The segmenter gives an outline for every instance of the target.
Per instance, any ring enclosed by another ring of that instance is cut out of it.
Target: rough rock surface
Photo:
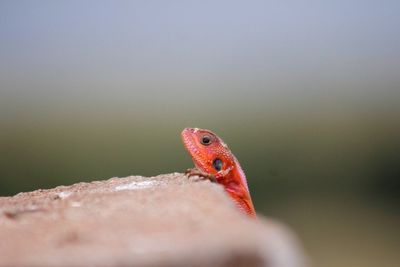
[[[304,266],[302,254],[293,235],[281,224],[262,218],[255,220],[248,218],[237,210],[219,185],[193,178],[189,179],[182,174],[174,173],[149,178],[137,176],[63,186],[52,189],[21,193],[12,197],[0,197],[0,266],[215,266],[258,266],[289,267]]]

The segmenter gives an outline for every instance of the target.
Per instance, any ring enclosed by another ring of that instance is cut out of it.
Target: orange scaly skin
[[[187,173],[189,176],[196,175],[209,179],[224,186],[225,190],[240,209],[251,217],[256,217],[255,211],[248,188],[246,177],[238,161],[223,141],[215,134],[208,130],[193,128],[186,128],[182,131],[181,136],[185,147],[191,156],[196,168],[192,169],[188,169]]]

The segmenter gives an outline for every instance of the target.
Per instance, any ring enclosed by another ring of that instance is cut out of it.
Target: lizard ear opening
[[[215,170],[220,171],[222,168],[223,163],[221,159],[217,158],[213,161],[213,166]]]

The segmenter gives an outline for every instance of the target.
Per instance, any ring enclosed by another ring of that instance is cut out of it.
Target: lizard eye
[[[218,158],[213,161],[213,166],[215,170],[220,171],[222,169],[222,165],[223,163],[221,159]]]
[[[211,144],[211,137],[207,135],[204,135],[200,140],[201,144],[206,145],[207,147],[207,145]]]

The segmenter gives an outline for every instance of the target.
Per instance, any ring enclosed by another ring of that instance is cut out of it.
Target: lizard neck
[[[227,192],[241,208],[251,216],[254,217],[256,216],[255,210],[253,205],[248,187],[246,178],[242,169],[239,163],[235,159],[235,164],[230,172],[223,177],[217,180],[222,184]]]
[[[249,192],[247,181],[246,177],[239,163],[235,157],[234,161],[230,171],[219,179],[217,179],[219,183],[220,183],[227,187],[231,187],[233,189],[240,189],[247,191],[245,192]]]

